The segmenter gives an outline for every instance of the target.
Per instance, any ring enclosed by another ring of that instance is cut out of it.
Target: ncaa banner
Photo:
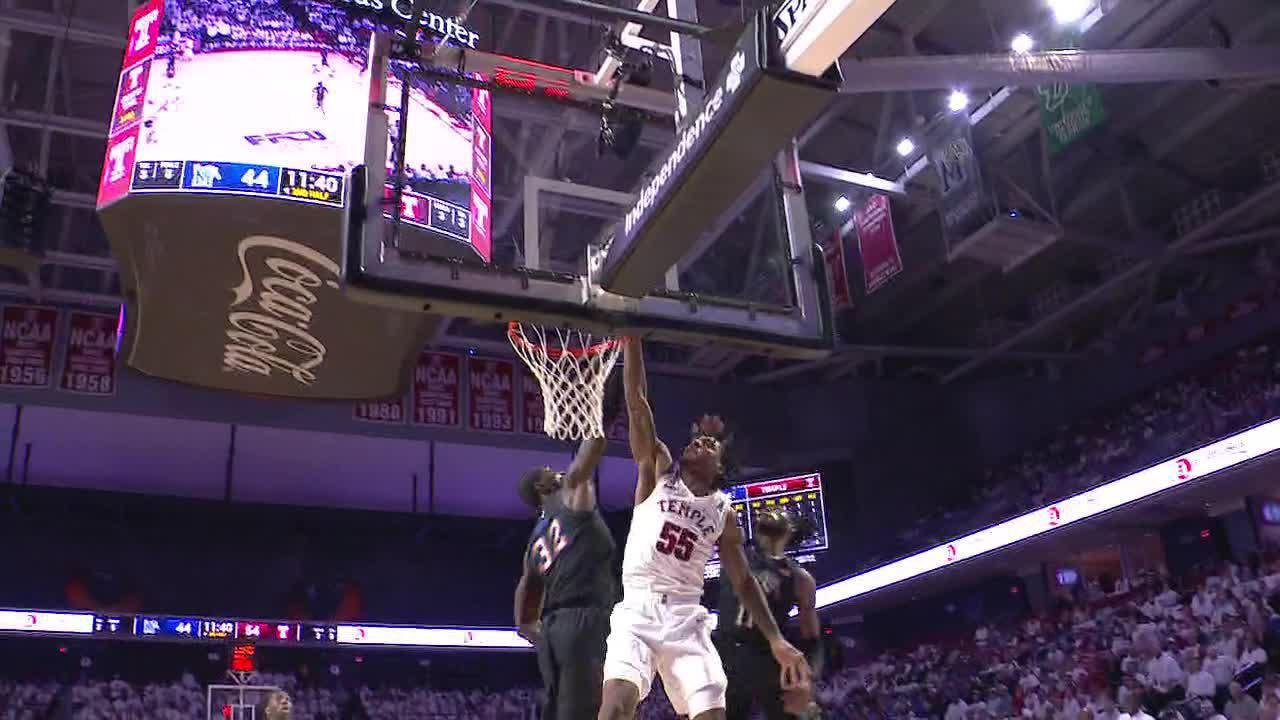
[[[418,425],[457,427],[460,422],[460,390],[461,360],[459,356],[423,350],[420,354],[413,376],[412,389],[412,423]]]
[[[3,309],[3,335],[0,339],[0,386],[11,388],[46,388],[50,386],[53,369],[59,314],[57,308],[25,305],[6,305]]]
[[[962,112],[949,114],[936,124],[927,135],[928,156],[939,178],[940,201],[939,206],[944,237],[949,248],[966,238],[995,216],[983,179],[980,162],[973,139],[969,116]]]
[[[607,440],[611,442],[621,443],[625,443],[629,441],[629,421],[628,414],[624,411],[619,410],[612,418],[603,418],[606,424],[605,431]]]
[[[854,220],[863,268],[866,291],[868,295],[882,287],[904,269],[894,230],[889,197],[883,194],[873,194],[854,215]]]
[[[405,404],[402,396],[385,400],[359,401],[353,404],[353,419],[360,422],[364,422],[384,424],[403,424],[405,420]]]
[[[471,430],[494,432],[515,432],[515,419],[514,364],[507,361],[472,357],[468,362],[469,404],[469,426]]]
[[[115,391],[117,338],[119,315],[71,311],[68,322],[69,334],[59,390],[71,393],[102,396],[113,395]]]
[[[844,239],[841,229],[836,229],[829,240],[822,246],[824,259],[827,270],[832,306],[833,310],[840,311],[852,307],[852,297],[849,285],[846,267],[846,254],[844,248]]]
[[[538,381],[522,362],[520,378],[521,392],[522,421],[521,428],[523,432],[531,434],[544,434],[544,404],[541,391],[541,387]]]

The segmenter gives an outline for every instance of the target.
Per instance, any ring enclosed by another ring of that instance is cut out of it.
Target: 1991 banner
[[[82,394],[99,395],[112,395],[115,391],[117,329],[119,318],[113,315],[73,311],[69,315],[69,334],[60,387],[64,391]]]
[[[413,424],[455,427],[459,425],[460,403],[460,384],[461,362],[458,356],[448,354],[423,351],[420,355],[413,377],[412,390]]]
[[[58,312],[55,308],[21,305],[10,305],[3,308],[3,336],[0,342],[0,385],[11,387],[42,388],[49,387],[53,369],[53,357],[55,352]]]

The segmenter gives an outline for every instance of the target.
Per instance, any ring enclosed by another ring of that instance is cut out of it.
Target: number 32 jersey
[[[717,491],[702,497],[694,495],[678,476],[669,476],[659,480],[653,492],[634,509],[623,558],[622,580],[625,587],[667,594],[700,597],[703,591],[705,567],[723,530],[730,501],[725,493]]]

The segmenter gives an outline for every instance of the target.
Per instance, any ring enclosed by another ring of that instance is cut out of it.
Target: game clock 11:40
[[[341,205],[343,201],[343,178],[338,175],[285,167],[281,172],[280,195],[295,199],[305,200],[335,205]]]

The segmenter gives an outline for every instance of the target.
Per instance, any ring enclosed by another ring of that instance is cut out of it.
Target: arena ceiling
[[[801,140],[800,159],[812,164],[807,183],[810,215],[828,233],[848,220],[832,203],[862,191],[843,171],[870,173],[903,186],[891,199],[905,270],[883,289],[856,302],[840,319],[841,350],[828,361],[781,363],[716,347],[663,349],[656,370],[710,378],[739,376],[765,382],[828,379],[864,372],[920,374],[943,381],[1071,363],[1112,347],[1196,290],[1224,285],[1260,268],[1260,253],[1280,239],[1280,85],[1277,81],[1217,82],[1189,78],[1178,82],[1100,86],[1107,122],[1051,159],[1045,151],[1035,88],[968,87],[976,134],[990,172],[1012,197],[1025,197],[1053,217],[1059,233],[1036,257],[1008,273],[965,257],[948,259],[938,222],[936,177],[916,151],[901,158],[896,150],[901,138],[914,138],[947,109],[948,90],[843,94]],[[6,131],[0,163],[33,168],[56,187],[45,256],[37,275],[0,268],[0,292],[68,304],[115,305],[120,284],[93,206],[131,0],[1,0],[0,5],[0,120]],[[672,135],[669,123],[650,122],[637,149],[626,160],[597,153],[598,115],[505,95],[495,106],[494,234],[496,258],[514,260],[522,246],[522,179],[533,175],[629,192]],[[1005,53],[1018,32],[1050,45],[1063,35],[1046,0],[900,0],[845,55],[848,64],[885,58],[927,59]],[[1079,47],[1099,50],[1280,46],[1280,6],[1270,0],[1104,0],[1083,26]],[[435,12],[463,15],[481,37],[480,47],[560,66],[594,69],[602,62],[606,21],[586,16],[563,0],[433,0]],[[729,269],[751,265],[753,234],[730,227],[696,266],[681,269],[709,286],[744,281]],[[542,216],[562,262],[575,262],[606,217],[586,218],[582,208],[550,208]],[[496,329],[456,320],[436,338],[441,346],[503,348]],[[753,8],[724,0],[698,0],[699,23],[727,27]],[[712,76],[723,58],[710,42],[703,47],[707,74]],[[670,88],[670,74],[654,82]]]

